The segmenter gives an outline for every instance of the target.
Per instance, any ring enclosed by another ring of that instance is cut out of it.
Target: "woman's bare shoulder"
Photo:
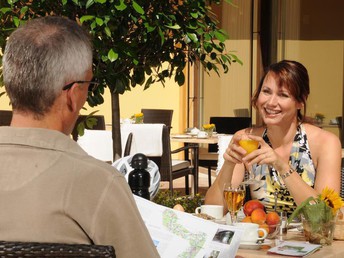
[[[324,150],[328,148],[326,147],[333,148],[341,148],[340,146],[341,144],[338,136],[331,132],[325,130],[313,125],[309,124],[304,124],[304,126],[307,136],[308,141],[311,149],[312,149],[312,147],[320,150],[322,149]]]

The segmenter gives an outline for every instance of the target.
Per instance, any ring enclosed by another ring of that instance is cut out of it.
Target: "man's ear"
[[[75,83],[67,92],[67,106],[71,113],[72,112],[78,112],[77,109],[77,103],[78,97],[76,88],[77,86]]]

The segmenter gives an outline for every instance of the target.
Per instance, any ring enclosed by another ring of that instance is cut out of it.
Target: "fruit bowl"
[[[279,235],[281,227],[281,223],[276,224],[268,225],[269,229],[269,232],[267,236],[268,239],[273,239],[278,235]]]

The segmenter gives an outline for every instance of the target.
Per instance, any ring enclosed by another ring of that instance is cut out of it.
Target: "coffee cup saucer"
[[[246,249],[257,250],[261,248],[262,244],[263,243],[247,242],[242,241],[241,243],[240,241],[240,245],[239,248],[242,249]]]

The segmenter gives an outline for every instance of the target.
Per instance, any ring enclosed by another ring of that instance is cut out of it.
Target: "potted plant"
[[[310,197],[299,205],[289,218],[287,223],[290,223],[295,217],[300,215],[302,218],[303,227],[306,240],[312,243],[324,245],[331,245],[333,239],[333,235],[338,211],[344,204],[344,203],[339,195],[331,189],[326,187],[318,197]]]

